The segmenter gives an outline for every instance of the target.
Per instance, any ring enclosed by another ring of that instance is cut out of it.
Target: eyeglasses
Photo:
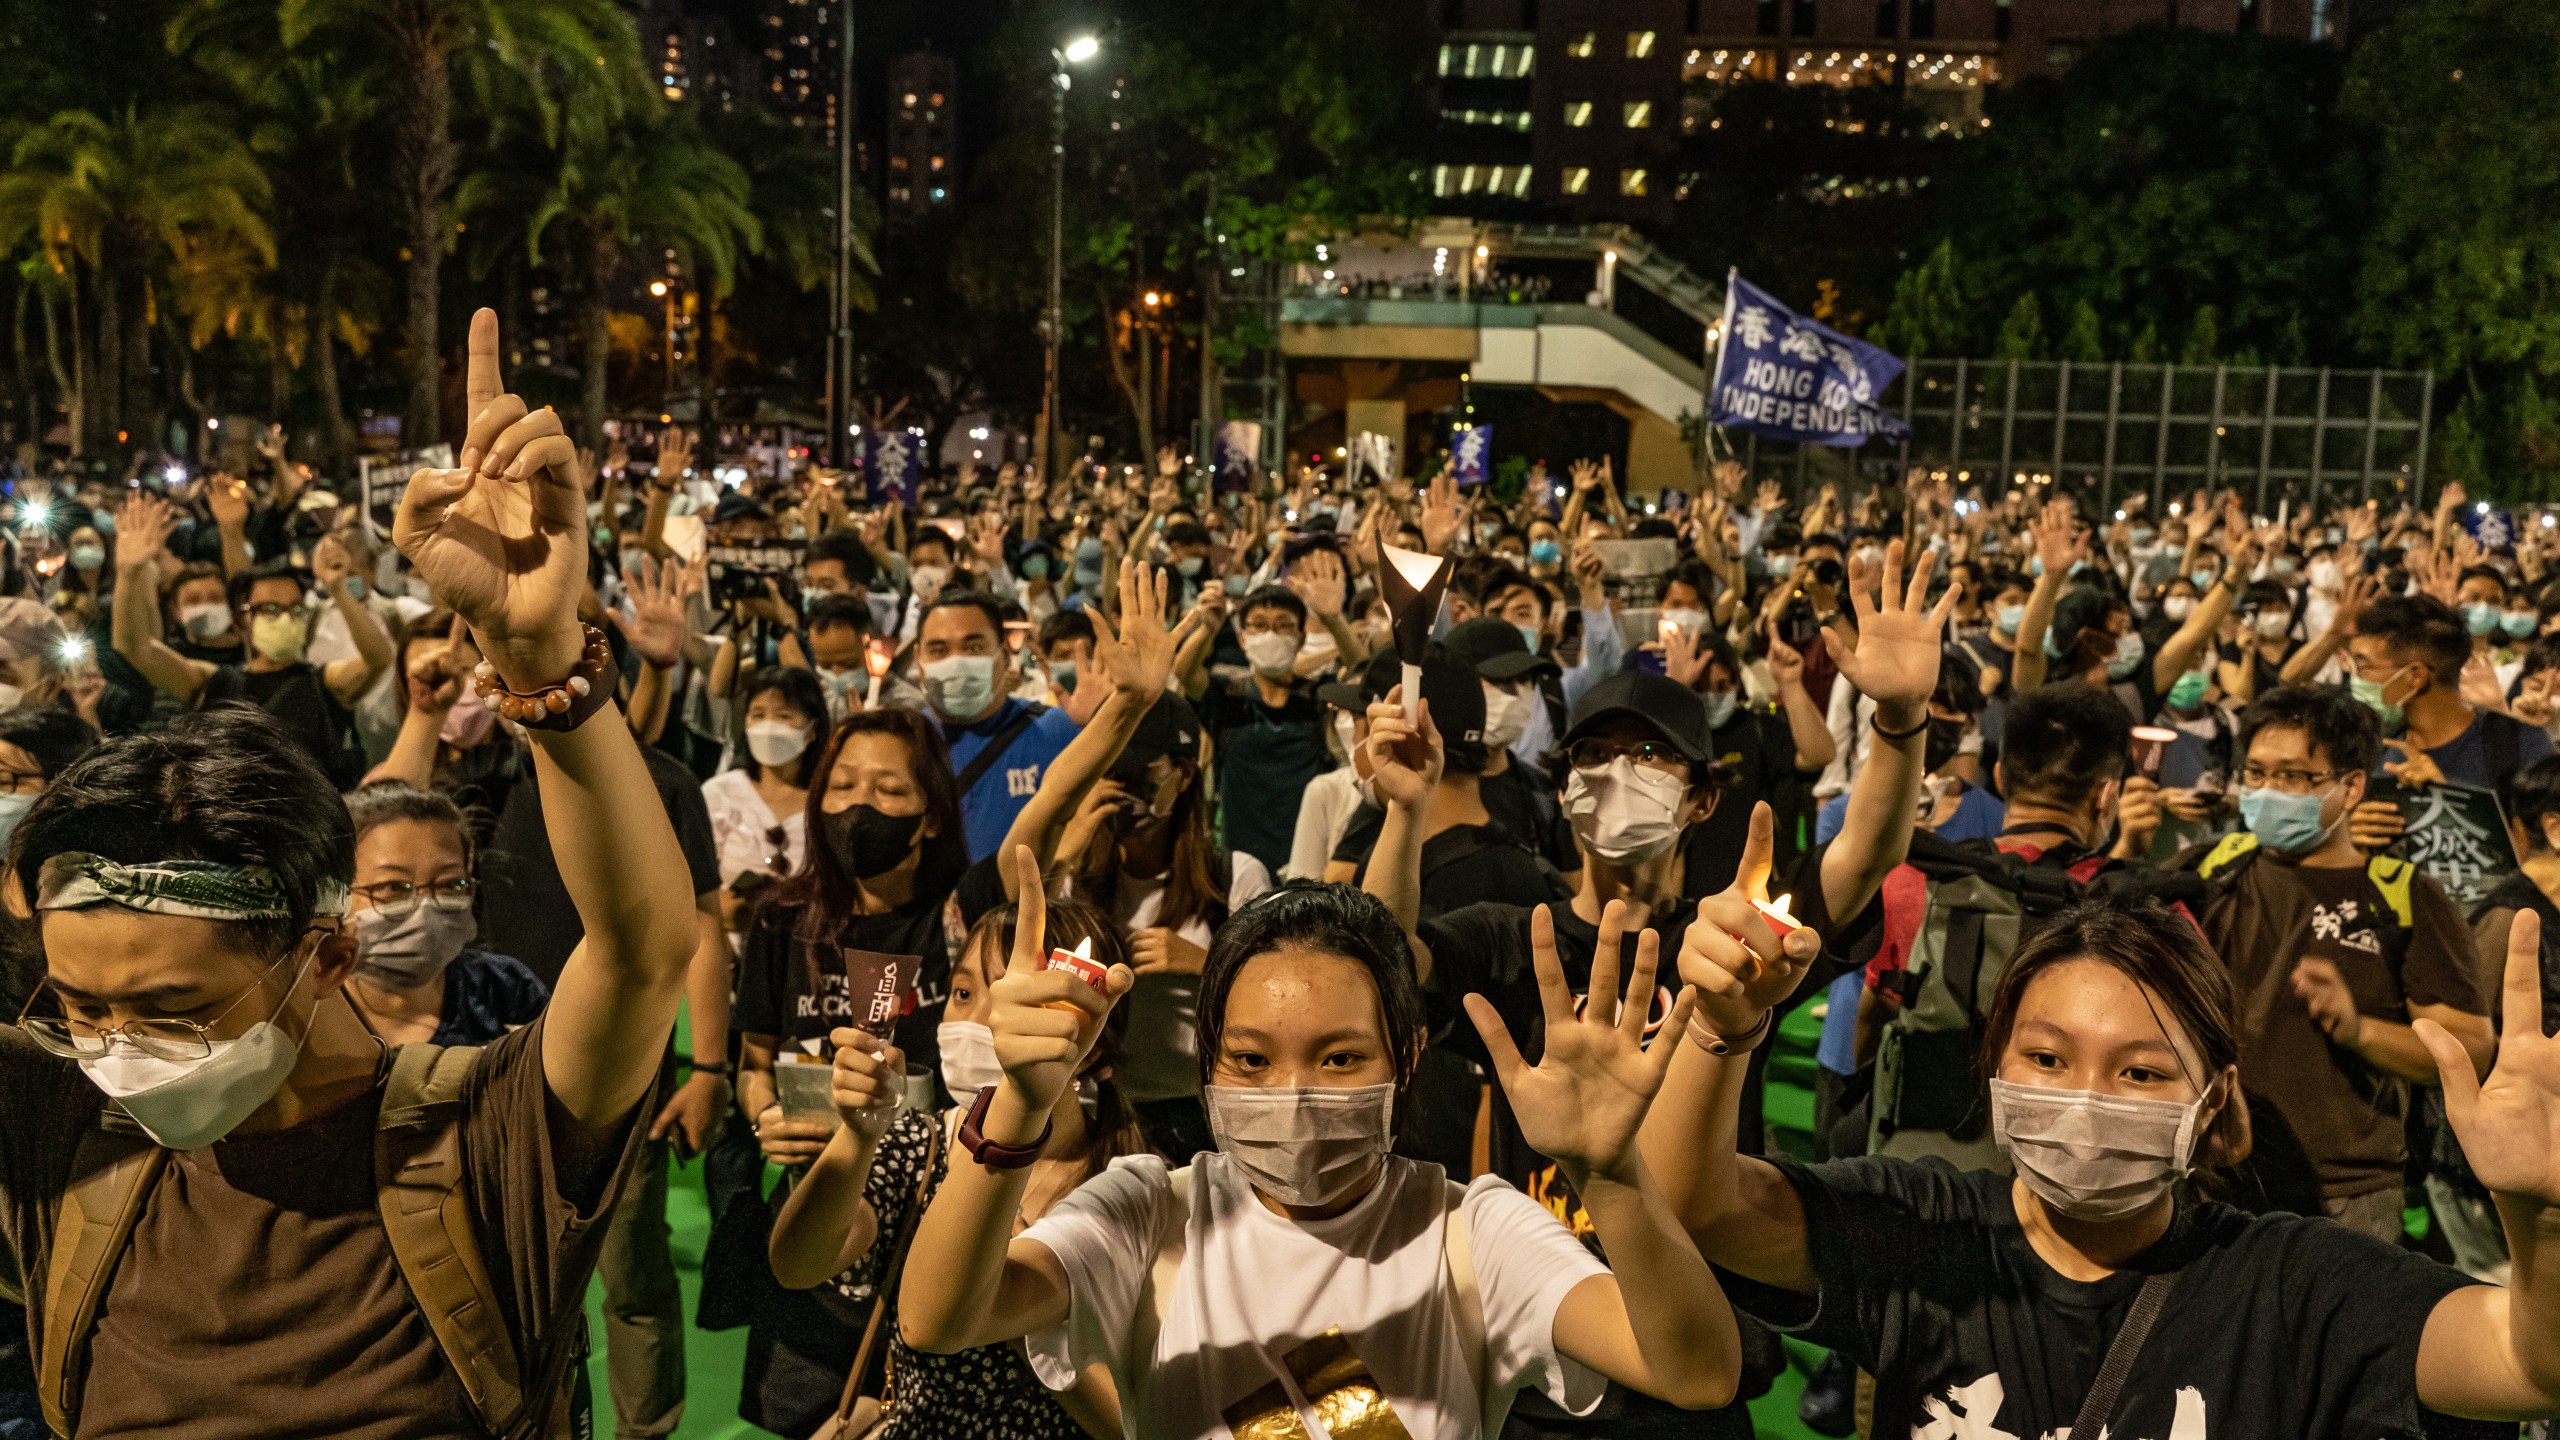
[[[45,789],[45,778],[42,773],[0,768],[0,794],[12,795],[25,794],[32,795],[39,794]]]
[[[1576,770],[1595,771],[1604,769],[1619,757],[1626,757],[1641,766],[1666,770],[1686,769],[1687,757],[1664,742],[1642,741],[1625,743],[1589,738],[1572,744],[1566,752],[1568,763]]]
[[[2241,781],[2245,788],[2272,788],[2290,793],[2302,794],[2340,778],[2341,771],[2314,772],[2290,768],[2266,769],[2253,764],[2244,766],[2241,771]]]
[[[76,1060],[97,1059],[108,1053],[110,1041],[119,1039],[146,1056],[181,1062],[201,1060],[213,1054],[211,1032],[277,968],[301,948],[297,943],[262,970],[258,978],[234,993],[209,1022],[173,1017],[149,1017],[130,1020],[121,1025],[101,1027],[60,1014],[48,1015],[34,1013],[39,1002],[48,995],[57,1007],[62,1003],[49,978],[31,995],[18,1020],[19,1027],[50,1053]]]
[[[247,613],[253,618],[274,618],[298,613],[302,607],[297,604],[290,604],[270,601],[253,604],[247,607]]]
[[[468,877],[455,877],[422,885],[403,880],[353,887],[353,893],[366,897],[380,914],[388,919],[401,918],[412,912],[423,897],[441,909],[458,910],[469,908],[475,891],[474,882]]]

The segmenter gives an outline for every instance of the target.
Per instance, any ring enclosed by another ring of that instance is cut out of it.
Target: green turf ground
[[[683,1440],[756,1440],[771,1434],[736,1417],[746,1331],[705,1332],[688,1326],[686,1341],[688,1399],[684,1422],[676,1434]],[[1791,1153],[1808,1156],[1813,1105],[1812,1066],[1819,1026],[1801,1006],[1779,1030],[1769,1065],[1766,1112],[1773,1140]],[[710,1222],[697,1163],[677,1167],[670,1179],[668,1209],[676,1264],[690,1321],[699,1289],[701,1253]],[[1812,1433],[1796,1421],[1795,1406],[1804,1381],[1822,1352],[1790,1341],[1788,1348],[1793,1365],[1751,1408],[1758,1436],[1812,1440]],[[598,1338],[590,1369],[600,1438],[610,1436],[610,1401],[602,1350],[602,1293],[600,1284],[591,1286],[588,1299],[590,1334]]]

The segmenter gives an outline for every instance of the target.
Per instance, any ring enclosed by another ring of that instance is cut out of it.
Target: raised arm
[[[159,606],[159,561],[173,522],[168,503],[152,496],[136,495],[119,506],[115,551],[119,574],[112,599],[111,636],[114,648],[156,688],[190,702],[216,667],[180,655],[163,642]]]
[[[1805,664],[1802,654],[1781,639],[1774,618],[1763,622],[1767,646],[1767,663],[1796,752],[1795,766],[1801,771],[1818,772],[1831,765],[1838,750],[1822,708],[1813,700],[1803,680]]]
[[[963,1147],[952,1154],[948,1176],[919,1223],[901,1282],[897,1323],[909,1347],[929,1353],[948,1353],[1011,1340],[1064,1323],[1071,1296],[1065,1271],[1046,1244],[1011,1238],[1029,1168],[988,1169]],[[1113,965],[1104,992],[1069,972],[1045,970],[1045,902],[1041,870],[1026,848],[1011,852],[1021,909],[1008,972],[992,984],[994,1048],[1004,1072],[981,1119],[980,1132],[988,1141],[1013,1146],[1032,1145],[1044,1136],[1052,1109],[1097,1040],[1111,1009],[1135,982],[1128,966]]]
[[[2085,554],[2085,541],[2075,538],[2076,516],[2066,500],[2050,501],[2031,527],[2041,571],[2035,578],[2015,642],[2011,681],[2013,691],[2022,694],[2044,683],[2048,666],[2044,643],[2071,563]]]
[[[693,890],[686,864],[637,744],[610,699],[572,731],[530,730],[547,836],[586,936],[564,965],[543,1023],[545,1081],[569,1118],[597,1129],[619,1122],[651,1087],[672,1026],[695,942]],[[485,308],[471,322],[466,390],[473,417],[457,470],[421,470],[409,481],[395,525],[395,540],[434,594],[468,623],[502,683],[514,693],[529,693],[564,683],[578,666],[585,643],[576,615],[585,584],[588,531],[570,443],[551,409],[528,412],[521,398],[500,393],[497,316]]]
[[[2245,576],[2254,563],[2254,544],[2244,533],[2227,553],[2213,585],[2207,587],[2181,627],[2164,641],[2153,661],[2154,687],[2164,693],[2210,646],[2224,618],[2229,614]]]
[[[246,534],[250,500],[247,482],[226,472],[217,472],[207,479],[204,489],[207,504],[215,520],[220,543],[223,569],[226,579],[250,569],[256,563]]]
[[[1901,543],[1888,544],[1880,578],[1853,563],[1847,584],[1858,622],[1854,633],[1835,620],[1831,648],[1842,678],[1876,702],[1871,744],[1851,788],[1842,829],[1826,851],[1820,868],[1827,914],[1845,919],[1862,911],[1907,854],[1923,775],[1928,700],[1938,680],[1944,624],[1957,596],[1951,587],[1931,609],[1925,596],[1934,556],[1924,551],[1906,588],[1901,585]]]
[[[311,564],[316,578],[347,625],[358,654],[329,663],[322,672],[325,683],[342,704],[354,705],[393,661],[393,641],[378,619],[360,597],[352,559],[334,536],[326,536],[313,549]]]
[[[1368,732],[1363,741],[1371,760],[1373,789],[1386,812],[1365,873],[1363,889],[1386,906],[1407,933],[1414,954],[1418,981],[1427,982],[1432,970],[1432,952],[1419,934],[1420,872],[1424,812],[1443,769],[1444,751],[1441,738],[1431,721],[1427,699],[1419,702],[1415,716],[1408,720],[1404,707],[1404,686],[1393,686],[1385,700],[1368,706]]]
[[[2356,619],[2376,595],[2378,587],[2373,577],[2357,574],[2346,579],[2329,623],[2285,664],[2280,673],[2280,681],[2285,684],[2310,683],[2352,636]]]
[[[904,1065],[903,1052],[857,1029],[837,1026],[830,1037],[834,1052],[830,1099],[841,1123],[813,1163],[797,1178],[776,1215],[768,1243],[768,1257],[775,1279],[787,1289],[809,1289],[862,1261],[877,1237],[877,1216],[864,1193],[880,1141],[898,1113]]]
[[[1301,599],[1316,622],[1324,627],[1336,644],[1337,673],[1348,675],[1358,674],[1368,661],[1371,653],[1346,622],[1343,611],[1348,581],[1340,555],[1328,550],[1311,550],[1291,567],[1283,583]]]

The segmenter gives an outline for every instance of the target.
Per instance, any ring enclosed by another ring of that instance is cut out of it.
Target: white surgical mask
[[[394,919],[377,909],[353,910],[348,918],[359,945],[356,973],[368,983],[382,989],[405,992],[419,988],[441,974],[476,933],[477,921],[467,899],[449,905],[437,899],[421,899],[410,911]]]
[[[1709,731],[1720,729],[1729,722],[1738,707],[1740,698],[1739,692],[1731,690],[1705,692],[1701,697],[1705,712],[1706,724]]]
[[[1271,678],[1284,677],[1290,672],[1299,651],[1299,637],[1278,632],[1246,632],[1242,637],[1242,647],[1255,674]]]
[[[1211,1084],[1202,1093],[1218,1150],[1235,1163],[1256,1188],[1283,1205],[1312,1208],[1334,1203],[1375,1170],[1390,1144],[1395,1086],[1388,1084],[1363,1087],[1259,1087]]]
[[[806,750],[809,738],[807,728],[776,721],[749,724],[745,730],[749,750],[756,761],[765,766],[776,767],[787,765],[798,759]]]
[[[1335,711],[1331,724],[1339,752],[1347,763],[1354,757],[1357,743],[1354,717],[1346,711]]]
[[[232,615],[227,605],[218,602],[180,607],[176,614],[181,626],[190,639],[200,644],[209,643],[227,636],[233,628]]]
[[[1597,772],[1576,768],[1569,773],[1564,790],[1564,812],[1581,842],[1603,860],[1622,865],[1641,865],[1669,849],[1679,836],[1677,812],[1687,787],[1681,777],[1640,765],[1622,755]]]
[[[964,1100],[999,1083],[1003,1072],[996,1056],[991,1027],[979,1022],[944,1022],[936,1028],[941,1072],[945,1086],[955,1098]]]
[[[938,595],[948,580],[950,572],[946,566],[917,566],[910,570],[910,589],[918,599],[929,601]]]
[[[2194,603],[2193,597],[2180,595],[2165,597],[2161,603],[2162,613],[2172,620],[2183,621],[2191,613]]]
[[[2254,626],[2259,637],[2270,639],[2281,638],[2289,631],[2292,621],[2290,613],[2282,611],[2263,611],[2254,616]]]
[[[943,716],[957,720],[973,720],[984,714],[995,697],[995,659],[990,656],[952,656],[924,663],[922,670],[928,700]]]
[[[2311,562],[2307,569],[2307,578],[2313,588],[2323,590],[2335,589],[2339,579],[2337,563],[2333,560],[2324,558]]]
[[[1518,690],[1481,681],[1483,687],[1486,716],[1482,739],[1490,749],[1506,749],[1518,741],[1525,732],[1530,715],[1531,697],[1525,688]]]
[[[1710,617],[1707,612],[1695,609],[1679,608],[1659,611],[1658,624],[1676,627],[1693,643],[1703,634],[1710,622]]]
[[[2084,1221],[2114,1221],[2142,1212],[2187,1173],[2203,1108],[2202,1097],[2192,1104],[2017,1084],[1994,1078],[1989,1083],[1994,1141],[2008,1153],[2025,1184],[2057,1212]]]
[[[119,1104],[161,1147],[187,1151],[216,1143],[274,1096],[297,1063],[302,1042],[288,1039],[272,1014],[235,1039],[210,1041],[210,1055],[194,1060],[172,1060],[146,1053],[119,1040],[109,1040],[107,1054],[78,1062],[90,1081]],[[309,963],[308,955],[295,973],[295,986]]]

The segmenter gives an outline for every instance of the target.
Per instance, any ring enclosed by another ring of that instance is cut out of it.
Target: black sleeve
[[[784,1016],[787,1010],[784,982],[789,945],[789,931],[760,924],[746,934],[739,960],[737,991],[730,1020],[733,1032],[785,1039]]]
[[[2317,1372],[2306,1384],[2322,1398],[2321,1409],[2341,1417],[2330,1434],[2454,1436],[2498,1433],[2464,1428],[2469,1422],[2447,1423],[2419,1403],[2413,1378],[2427,1318],[2443,1298],[2476,1282],[2448,1265],[2321,1220],[2289,1215],[2270,1215],[2251,1219],[2247,1239],[2267,1256],[2271,1284],[2290,1301],[2286,1327]]]
[[[1476,1064],[1491,1064],[1473,1024],[1467,1019],[1462,997],[1480,993],[1491,1003],[1515,1038],[1542,1027],[1543,1011],[1527,949],[1529,910],[1515,904],[1473,904],[1419,924],[1418,933],[1433,954],[1432,971],[1425,989],[1426,1007],[1434,1033],[1447,1032],[1443,1043]]]
[[[1783,710],[1760,714],[1756,719],[1761,760],[1759,780],[1772,790],[1794,777],[1797,766],[1797,751],[1793,731]]]
[[[987,912],[1007,902],[1000,869],[1002,854],[1000,850],[971,865],[956,882],[954,897],[964,923],[972,927]]]
[[[645,752],[659,756],[649,764],[688,867],[695,897],[720,887],[717,847],[700,786],[682,765],[654,750]]]
[[[1830,915],[1822,875],[1822,862],[1833,842],[1825,842],[1804,853],[1793,868],[1782,877],[1773,874],[1770,884],[1771,895],[1791,895],[1790,912],[1800,925],[1812,928],[1823,937],[1826,951],[1846,954],[1881,923],[1883,913],[1881,889],[1858,914],[1843,918]]]
[[[492,956],[492,996],[496,1013],[502,1023],[511,1026],[527,1025],[541,1013],[549,997],[548,988],[540,978],[521,962],[507,956]]]
[[[1930,1287],[1929,1272],[1994,1274],[1988,1231],[1978,1223],[1979,1194],[1987,1182],[2006,1200],[2006,1176],[1968,1176],[1937,1160],[1919,1163],[1868,1155],[1805,1167],[1785,1158],[1770,1159],[1799,1194],[1805,1214],[1807,1246],[1817,1285],[1808,1311],[1806,1297],[1750,1283],[1732,1292],[1735,1305],[1775,1328],[1792,1330],[1811,1343],[1843,1352],[1870,1374],[1878,1371],[1889,1312],[1914,1291]]]
[[[1344,832],[1330,858],[1364,867],[1375,846],[1383,826],[1384,812],[1382,808],[1364,802],[1347,824]]]

